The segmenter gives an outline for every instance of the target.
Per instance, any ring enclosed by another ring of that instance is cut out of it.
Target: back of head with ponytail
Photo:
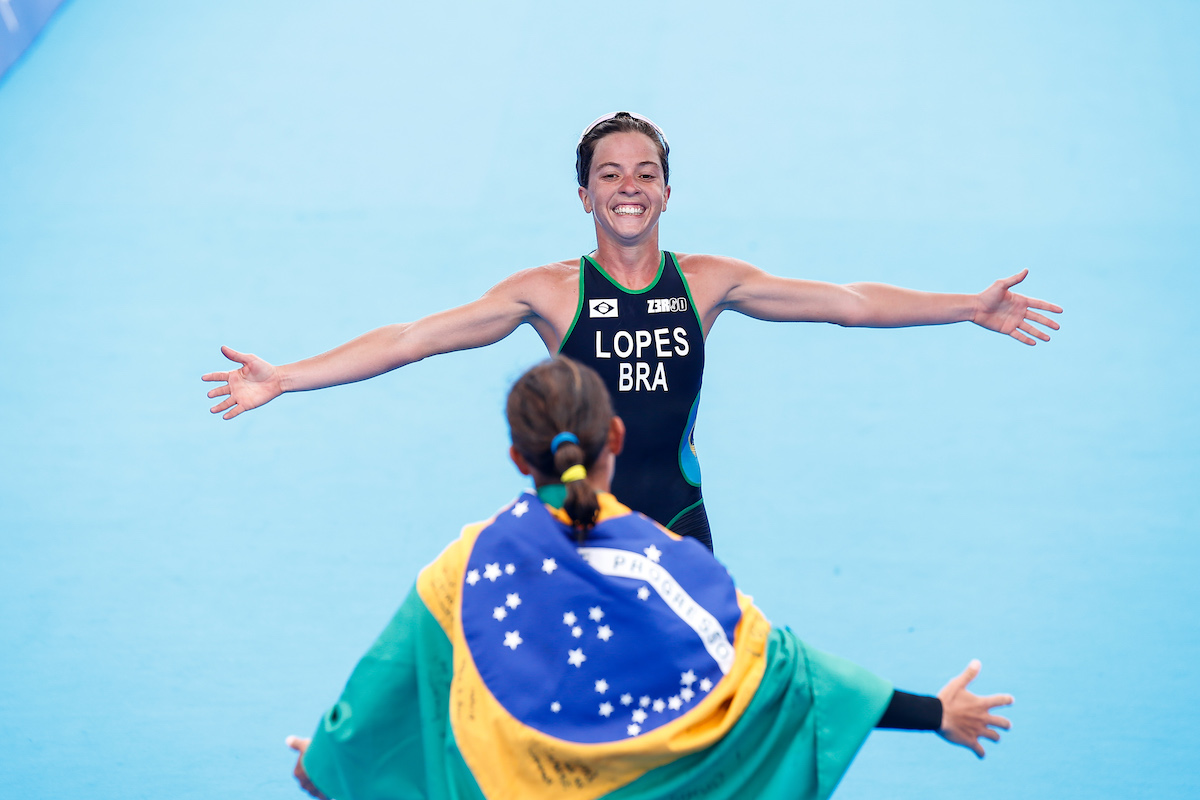
[[[578,464],[589,470],[605,446],[613,413],[607,389],[595,371],[564,356],[558,356],[534,366],[518,380],[508,395],[506,410],[513,446],[539,473],[556,478]],[[582,540],[595,523],[599,508],[595,491],[584,479],[566,482],[567,496],[563,507]],[[556,448],[552,447],[556,436],[564,433],[573,435],[560,438]]]

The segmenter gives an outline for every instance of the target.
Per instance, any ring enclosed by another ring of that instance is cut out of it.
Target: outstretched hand
[[[310,795],[318,800],[328,800],[308,777],[303,765],[303,757],[312,739],[289,736],[285,739],[287,746],[299,753],[293,773],[303,789]]]
[[[982,664],[977,660],[972,660],[961,674],[950,680],[937,694],[943,705],[942,725],[938,732],[946,741],[971,749],[981,760],[986,754],[978,738],[982,737],[998,742],[1001,734],[992,728],[1011,729],[1011,723],[1007,718],[992,714],[991,710],[996,707],[1011,705],[1015,699],[1010,695],[1002,694],[980,697],[969,691],[967,687],[979,673]]]
[[[225,372],[214,372],[203,375],[201,380],[212,382],[225,382],[225,384],[209,391],[206,396],[213,398],[228,395],[227,399],[210,409],[213,414],[224,412],[223,418],[229,420],[243,412],[261,406],[283,393],[277,367],[252,354],[243,354],[223,345],[221,350],[225,357],[242,365],[241,369]]]
[[[1012,287],[1024,280],[1028,273],[1027,269],[1008,278],[998,280],[978,295],[978,306],[973,318],[976,324],[1002,334],[1011,336],[1018,341],[1031,346],[1037,344],[1032,337],[1048,342],[1051,336],[1032,324],[1037,323],[1053,330],[1059,330],[1058,322],[1032,310],[1037,309],[1061,314],[1063,308],[1042,300],[1027,297],[1010,291]]]

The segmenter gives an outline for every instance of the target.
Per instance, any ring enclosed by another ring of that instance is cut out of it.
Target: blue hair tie
[[[568,432],[561,432],[552,439],[551,446],[551,452],[555,453],[560,445],[565,442],[569,442],[578,445],[580,440],[572,433]]]

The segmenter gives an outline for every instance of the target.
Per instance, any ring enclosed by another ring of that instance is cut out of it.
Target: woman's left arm
[[[774,276],[748,264],[730,259],[720,259],[719,274],[725,279],[720,301],[713,310],[717,313],[727,308],[763,320],[828,322],[848,327],[901,327],[970,321],[1029,345],[1036,344],[1035,339],[1049,341],[1049,335],[1033,323],[1057,331],[1059,323],[1037,312],[1062,313],[1059,306],[1010,291],[1027,276],[1028,270],[995,282],[980,294],[950,294],[925,292],[877,283],[854,283],[843,285]]]
[[[329,800],[309,778],[303,764],[303,757],[308,747],[311,743],[311,739],[294,736],[287,736],[286,745],[299,753],[293,772],[294,776],[305,791],[317,800]]]

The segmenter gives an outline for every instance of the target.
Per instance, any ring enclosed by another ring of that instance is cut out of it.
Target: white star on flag
[[[668,700],[668,705],[671,710],[678,710],[682,707],[682,702],[679,696],[673,696]]]
[[[521,603],[521,599],[517,593],[507,593],[506,605],[515,610]]]
[[[582,628],[580,626],[576,626],[572,628],[571,635],[576,638],[581,637],[583,632]]]
[[[582,663],[587,659],[581,648],[578,648],[573,650],[569,650],[568,662],[574,666],[581,667]]]
[[[502,575],[498,563],[492,563],[485,566],[483,577],[493,582]]]
[[[467,576],[466,581],[469,585],[474,586],[480,579],[480,575],[478,570],[473,569],[469,571]]]
[[[655,545],[652,544],[643,550],[646,556],[654,563],[658,563],[662,553]]]
[[[632,695],[627,693],[621,696],[620,700],[621,704],[627,706],[632,703]]]
[[[598,606],[589,608],[589,618],[593,621],[598,622],[604,617],[604,613]]]
[[[651,702],[651,698],[647,696],[642,696],[639,701],[639,705],[643,708],[649,706]]]
[[[501,621],[506,618],[507,614],[506,610],[503,606],[499,606],[494,609],[493,614],[494,619]]]
[[[685,673],[681,673],[680,683],[689,687],[697,680],[697,678],[693,670],[689,670]]]
[[[519,518],[523,516],[528,510],[529,506],[527,500],[522,500],[514,505],[512,512],[513,515]]]
[[[518,631],[513,631],[511,632],[506,632],[505,636],[504,645],[515,651],[515,650],[523,641],[520,636]]]
[[[666,705],[662,699],[656,699],[653,704],[653,711],[661,713],[665,709]]]
[[[577,620],[576,615],[572,612],[566,612],[563,617],[563,621],[566,625],[570,626],[574,625]]]
[[[645,721],[647,717],[647,715],[645,711],[639,708],[635,710],[632,714],[632,720],[636,723],[641,723]]]
[[[700,683],[700,687],[702,691],[706,692],[710,691],[713,686],[712,680],[705,678]]]
[[[607,681],[604,679],[600,679],[594,682],[595,691],[602,694],[606,692],[609,687]]]
[[[557,567],[557,565],[554,558],[547,558],[543,560],[542,569],[545,573],[550,574],[554,572]]]
[[[597,636],[603,641],[608,641],[612,634],[611,628],[607,625],[603,625],[598,629]]]
[[[640,732],[640,727],[636,724],[630,724],[627,728],[627,732],[629,736],[637,736]]]
[[[561,705],[557,700],[551,704],[550,708],[553,713],[558,713],[561,709]]]
[[[612,714],[613,710],[612,704],[608,702],[605,702],[600,705],[599,710],[599,714],[607,718]]]
[[[515,573],[516,569],[514,564],[510,563],[505,566],[505,574],[511,575]]]
[[[638,588],[637,594],[638,598],[643,601],[648,599],[650,595],[650,592],[648,588],[644,586]]]
[[[695,696],[695,692],[689,688],[685,688],[681,690],[680,695],[684,701],[690,701]]]

